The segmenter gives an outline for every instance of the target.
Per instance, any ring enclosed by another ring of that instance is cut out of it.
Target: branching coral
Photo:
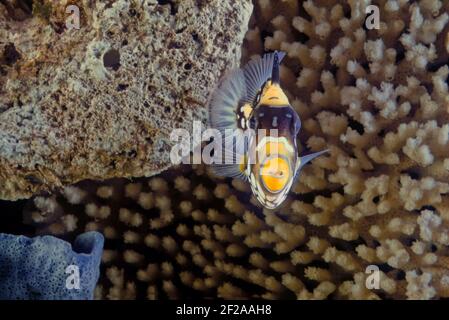
[[[288,52],[281,70],[281,80],[303,123],[300,138],[306,150],[316,151],[329,147],[330,155],[318,159],[306,167],[286,204],[276,212],[262,211],[250,197],[248,185],[236,180],[221,180],[211,176],[204,167],[178,168],[154,178],[129,182],[118,180],[101,183],[85,183],[65,189],[62,196],[44,199],[36,198],[27,213],[28,218],[53,233],[70,233],[75,230],[101,230],[107,237],[101,284],[97,291],[98,298],[176,298],[190,296],[233,298],[368,299],[391,298],[428,299],[449,296],[449,126],[448,59],[449,3],[433,0],[410,2],[397,0],[361,1],[307,0],[300,7],[297,1],[257,0],[252,25],[246,36],[245,53],[246,59],[265,50],[282,50]],[[365,8],[371,4],[380,6],[380,30],[365,29]],[[379,289],[368,289],[366,284],[370,264],[380,268]]]

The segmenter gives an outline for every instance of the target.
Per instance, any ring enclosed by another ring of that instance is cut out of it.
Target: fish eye
[[[255,99],[255,105],[258,105],[260,101],[261,97],[261,91],[259,91]]]
[[[289,120],[291,124],[291,126],[292,134],[297,135],[301,127],[301,122],[298,116],[296,115],[295,117],[294,114],[292,112],[288,112],[286,115],[286,116]]]

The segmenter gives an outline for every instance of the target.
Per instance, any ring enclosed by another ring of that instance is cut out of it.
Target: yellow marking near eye
[[[247,156],[245,155],[242,160],[244,160],[239,163],[239,169],[241,172],[245,172],[247,163]]]
[[[246,119],[250,119],[249,118],[253,109],[250,104],[246,103],[248,104],[246,104],[241,107],[241,111]]]
[[[290,175],[290,170],[288,162],[284,158],[277,157],[271,158],[265,161],[265,163],[261,166],[261,170],[260,175],[263,182],[265,186],[269,191],[274,192],[279,192],[284,189],[289,179]]]
[[[272,84],[271,81],[268,81],[263,90],[261,98],[259,104],[263,104],[273,106],[282,106],[289,105],[289,102],[287,97],[283,91],[279,84]]]

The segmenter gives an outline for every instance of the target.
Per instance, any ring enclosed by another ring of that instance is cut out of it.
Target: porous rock
[[[241,45],[252,10],[251,1],[211,0],[158,1],[154,0],[119,1],[33,1],[33,8],[26,7],[29,2],[18,0],[2,0],[0,7],[0,200],[26,198],[37,192],[50,190],[85,179],[102,179],[117,177],[151,176],[170,166],[170,148],[176,142],[170,141],[170,132],[176,128],[185,128],[191,131],[193,119],[205,121],[208,95],[220,77],[226,70],[238,65]],[[74,3],[80,10],[80,29],[68,29],[66,22],[70,17],[65,8]]]

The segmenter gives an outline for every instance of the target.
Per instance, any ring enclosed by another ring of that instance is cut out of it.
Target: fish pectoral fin
[[[314,159],[323,154],[329,151],[329,149],[327,149],[317,152],[301,157],[300,158],[300,162],[297,171],[298,172],[300,171],[302,167]]]
[[[214,164],[212,167],[214,173],[219,176],[237,178],[241,179],[245,181],[247,180],[247,176],[245,172],[246,168],[246,163],[247,159],[245,155],[244,158],[240,161],[235,162],[237,163],[231,164]]]
[[[214,128],[221,130],[230,129],[237,129],[237,117],[236,117],[241,100],[245,99],[247,95],[247,89],[245,83],[244,73],[241,69],[237,69],[230,72],[222,78],[210,97],[208,102],[209,114],[209,125]]]
[[[299,163],[298,163],[293,183],[295,183],[299,177],[299,174],[304,165],[305,165],[317,157],[327,152],[329,152],[329,149],[327,149],[307,155],[299,158]]]
[[[227,177],[236,178],[246,181],[247,177],[244,171],[241,171],[239,165],[228,165],[224,164],[222,165],[214,165],[213,164],[212,169],[215,175],[223,177]]]

